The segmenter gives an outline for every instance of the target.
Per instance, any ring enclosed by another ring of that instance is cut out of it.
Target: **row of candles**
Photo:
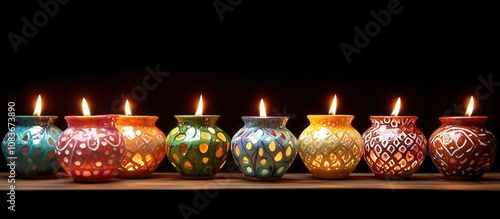
[[[85,97],[82,101],[83,116],[64,116],[68,126],[64,131],[53,125],[58,116],[41,116],[41,97],[39,95],[33,116],[14,115],[10,119],[9,130],[2,142],[2,151],[12,173],[21,178],[43,178],[54,177],[62,169],[72,177],[75,182],[106,182],[117,176],[123,178],[149,178],[166,157],[181,177],[198,179],[213,178],[222,168],[231,155],[245,179],[260,181],[278,180],[285,174],[298,154],[313,177],[323,179],[344,179],[349,177],[361,160],[365,160],[375,177],[390,180],[408,180],[419,169],[428,153],[439,171],[447,179],[470,180],[480,179],[490,168],[496,156],[496,138],[485,126],[487,116],[472,116],[474,100],[471,96],[465,116],[440,117],[441,124],[428,139],[416,126],[417,116],[398,116],[401,101],[399,97],[390,116],[370,116],[371,125],[362,135],[351,125],[354,115],[336,115],[337,99],[335,95],[328,115],[306,115],[310,123],[297,138],[286,126],[289,117],[284,116],[267,116],[264,101],[260,100],[260,116],[241,116],[244,124],[232,137],[217,125],[220,115],[206,115],[202,114],[203,100],[201,95],[195,115],[175,115],[178,125],[165,134],[155,124],[159,116],[145,115],[132,115],[128,101],[125,105],[125,115],[110,114],[100,115],[91,115]]]

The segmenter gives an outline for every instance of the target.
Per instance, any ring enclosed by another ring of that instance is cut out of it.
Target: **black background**
[[[14,102],[17,115],[32,115],[38,94],[42,96],[43,104],[42,115],[59,115],[56,125],[63,130],[67,127],[64,115],[82,115],[81,100],[86,97],[92,114],[124,113],[111,104],[125,96],[133,100],[133,114],[159,115],[157,126],[166,133],[176,125],[174,115],[195,113],[200,94],[204,99],[204,114],[222,115],[217,124],[231,136],[243,125],[241,115],[258,115],[258,105],[261,98],[265,99],[268,115],[290,115],[287,126],[297,137],[309,123],[306,116],[310,114],[327,114],[333,95],[337,95],[339,103],[336,113],[355,115],[352,125],[362,134],[370,125],[369,115],[390,115],[397,98],[401,97],[402,105],[399,115],[418,115],[417,125],[427,137],[440,125],[438,117],[445,115],[463,115],[469,96],[476,96],[474,115],[488,115],[487,127],[496,135],[500,135],[500,78],[498,74],[499,16],[492,2],[420,1],[228,1],[214,1],[113,2],[91,1],[70,1],[51,9],[55,12],[43,20],[43,8],[35,1],[6,1],[0,8],[0,40],[2,83],[0,94],[6,124],[8,102]],[[369,12],[387,10],[389,2],[399,2],[399,13],[393,14],[385,27],[374,29],[371,39],[358,54],[352,54],[349,64],[339,46],[343,42],[354,45],[356,26],[363,30],[376,19]],[[35,16],[39,18],[36,35],[26,37],[27,43],[19,44],[17,54],[8,36],[14,34],[23,37],[24,17],[32,23]],[[159,81],[150,80],[156,87],[146,90],[143,81],[149,74],[147,67],[167,75]],[[427,158],[418,172],[438,172],[431,160]],[[307,172],[298,156],[288,172]],[[175,171],[168,162],[164,162],[157,171]],[[371,172],[362,160],[355,172]],[[232,9],[219,13],[214,6],[214,2]],[[490,171],[500,172],[500,161],[495,161]],[[1,163],[1,169],[7,171],[6,163]],[[133,94],[142,95],[133,99]]]

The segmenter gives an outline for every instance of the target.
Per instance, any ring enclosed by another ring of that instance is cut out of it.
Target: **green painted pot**
[[[178,123],[168,134],[165,141],[166,145],[165,149],[167,158],[173,166],[183,178],[192,179],[198,179],[213,178],[221,169],[227,161],[231,146],[230,142],[231,140],[230,136],[219,127],[218,128],[217,122],[220,117],[219,115],[174,115]]]

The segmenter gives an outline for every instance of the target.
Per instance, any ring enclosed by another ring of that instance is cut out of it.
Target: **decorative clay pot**
[[[306,117],[310,120],[310,125],[304,129],[298,138],[298,145],[299,143],[298,153],[306,167],[315,178],[330,179],[343,179],[348,177],[357,166],[362,158],[364,152],[363,145],[363,139],[361,134],[350,124],[355,117],[351,115],[309,115]]]
[[[15,175],[20,178],[54,178],[61,168],[55,154],[56,142],[62,131],[54,124],[58,116],[13,116],[14,120],[13,124],[4,138],[2,142],[2,151],[10,169],[15,171]]]
[[[126,146],[122,135],[114,125],[119,115],[113,115],[86,116],[66,116],[65,119],[69,126],[62,132],[56,143],[56,155],[63,169],[73,178],[75,182],[105,182],[110,181],[120,166],[126,151]]]
[[[483,116],[456,116],[454,117],[438,117],[441,122],[441,126],[434,131],[429,139],[429,154],[434,164],[446,179],[466,180],[473,180],[481,178],[489,169],[492,165],[496,156],[496,140],[494,135],[486,126],[487,117]]]
[[[417,116],[370,116],[371,126],[364,132],[362,136],[364,140],[364,159],[369,167],[377,178],[392,180],[408,180],[421,166],[425,158],[427,151],[427,140],[424,134],[420,131],[416,125]]]
[[[166,140],[166,153],[167,157],[170,162],[183,178],[190,179],[200,179],[213,178],[226,163],[230,149],[230,137],[216,124],[220,116],[216,115],[175,115],[178,122],[177,126],[168,133]]]
[[[127,149],[123,160],[117,172],[119,177],[126,178],[149,178],[161,163],[165,156],[165,142],[166,136],[156,125],[159,116],[137,116],[129,115],[131,116],[120,115],[120,116],[115,125],[124,137],[125,144]]]
[[[249,180],[263,181],[276,180],[280,179],[287,171],[295,159],[298,152],[298,143],[297,138],[285,127],[289,117],[273,116],[262,117],[252,116],[243,116],[242,119],[244,123],[243,127],[237,131],[232,140],[231,152],[236,163],[239,169],[244,175]]]

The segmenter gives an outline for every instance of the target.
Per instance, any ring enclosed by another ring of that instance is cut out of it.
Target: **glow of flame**
[[[83,114],[84,116],[88,116],[92,115],[90,113],[89,107],[84,97],[82,100],[82,106]]]
[[[39,95],[36,103],[35,109],[33,115],[36,116],[40,116],[41,114],[41,95]]]
[[[200,116],[202,115],[203,103],[202,95],[200,95],[200,97],[197,109],[195,115]]]
[[[260,117],[264,117],[268,116],[266,114],[265,105],[263,99],[261,99],[260,104]]]
[[[468,106],[467,110],[466,111],[466,116],[470,117],[472,114],[473,109],[474,105],[474,101],[473,96],[471,96]]]
[[[130,116],[132,115],[129,102],[130,101],[126,100],[125,107],[125,114],[126,116]]]
[[[395,106],[393,111],[391,115],[394,116],[398,116],[398,115],[400,108],[401,102],[400,98],[398,98]]]
[[[334,115],[336,114],[337,98],[336,95],[335,95],[332,102],[331,106],[329,110],[329,114]]]

